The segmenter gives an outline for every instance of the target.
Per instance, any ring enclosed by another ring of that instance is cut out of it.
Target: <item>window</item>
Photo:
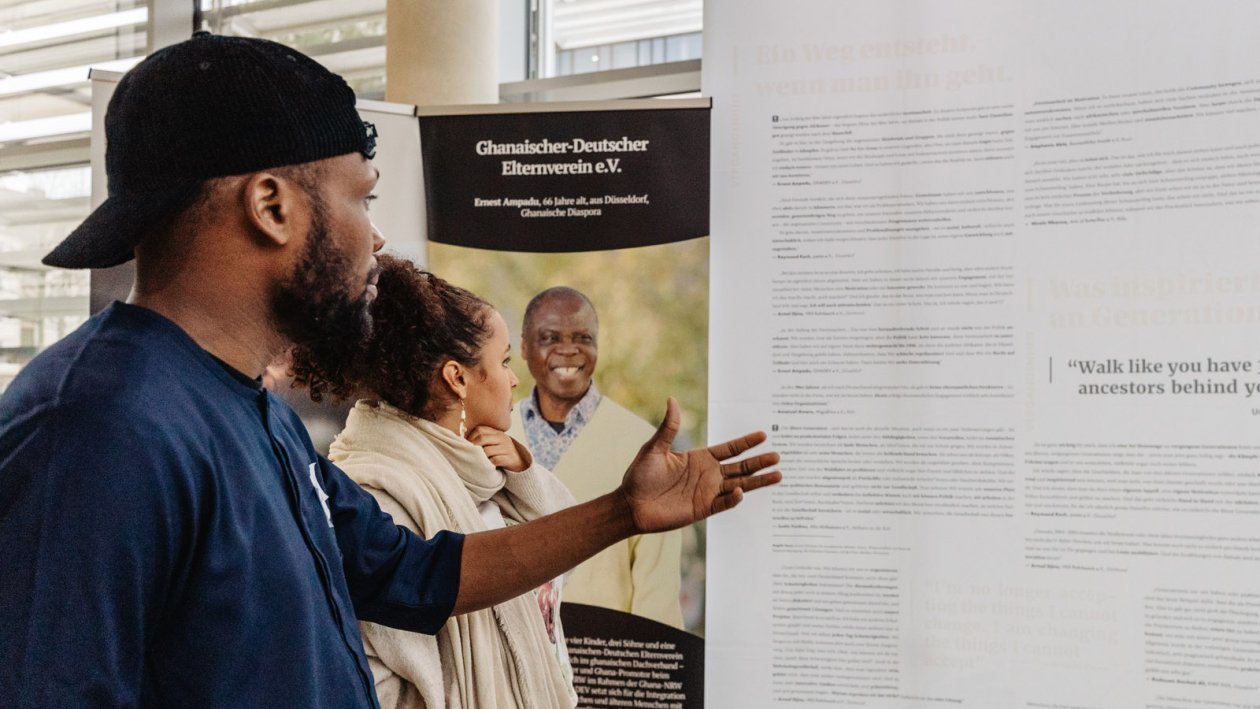
[[[356,2],[337,0],[201,0],[202,17],[205,28],[218,34],[264,38],[298,49],[343,77],[360,98],[383,99],[385,86],[385,0],[363,0]]]
[[[81,324],[88,315],[88,272],[54,270],[41,265],[40,259],[88,214],[90,203],[88,138],[91,124],[90,66],[123,72],[138,62],[146,50],[148,11],[145,1],[61,0],[57,2],[0,2],[0,390],[6,387],[21,366],[39,351]]]
[[[642,66],[701,58],[703,0],[543,0],[539,22],[536,78],[544,78]]]

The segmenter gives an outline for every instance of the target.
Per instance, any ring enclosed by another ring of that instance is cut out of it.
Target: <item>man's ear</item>
[[[465,367],[454,360],[447,360],[442,366],[440,373],[442,379],[454,394],[461,400],[466,398],[468,392],[467,371]]]
[[[248,177],[243,185],[241,197],[244,202],[246,215],[252,227],[265,239],[278,246],[284,246],[297,237],[304,227],[298,217],[302,212],[302,205],[307,196],[295,182],[270,172],[259,172]]]

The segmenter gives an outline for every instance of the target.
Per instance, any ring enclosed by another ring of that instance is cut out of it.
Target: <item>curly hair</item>
[[[453,360],[472,368],[479,363],[479,353],[490,334],[488,314],[494,309],[487,301],[420,268],[411,261],[397,256],[381,255],[377,297],[372,304],[372,333],[366,340],[335,354],[299,347],[293,350],[291,370],[295,386],[306,386],[315,402],[328,396],[341,401],[357,396],[368,396],[386,401],[411,415],[428,418],[443,401],[434,401],[439,369],[447,360]]]

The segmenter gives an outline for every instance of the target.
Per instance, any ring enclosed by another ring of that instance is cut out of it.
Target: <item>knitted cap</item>
[[[310,162],[355,152],[374,157],[376,129],[361,119],[355,109],[355,95],[342,79],[296,50],[262,39],[218,36],[200,31],[188,40],[155,52],[128,72],[119,83],[109,103],[105,122],[108,199],[42,260],[46,265],[73,268],[103,268],[131,260],[135,247],[146,234],[192,203],[205,179]]]

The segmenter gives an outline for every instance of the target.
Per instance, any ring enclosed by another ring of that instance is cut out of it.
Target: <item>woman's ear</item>
[[[447,360],[442,366],[441,371],[441,377],[448,387],[457,398],[462,399],[466,398],[468,391],[468,382],[467,369],[462,365],[454,360]]]

